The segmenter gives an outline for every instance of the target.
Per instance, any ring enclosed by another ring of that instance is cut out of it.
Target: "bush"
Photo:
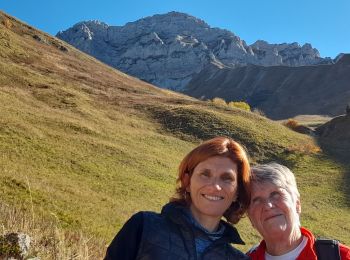
[[[217,105],[226,106],[227,106],[227,104],[225,100],[221,98],[216,97],[212,99],[212,102]]]
[[[228,106],[232,108],[236,108],[248,111],[251,111],[250,105],[248,103],[241,101],[232,101],[228,103]]]
[[[300,126],[300,125],[297,120],[293,119],[288,119],[287,121],[283,123],[283,125],[295,131],[297,131],[297,130]]]
[[[11,29],[12,27],[12,22],[8,19],[6,19],[2,21],[2,23],[7,29]]]
[[[309,128],[305,126],[301,125],[294,119],[288,119],[287,121],[282,124],[284,125],[292,130],[296,131],[296,132],[304,134],[312,134],[312,130]]]
[[[265,112],[260,109],[256,108],[255,107],[252,111],[253,113],[261,116],[266,117],[265,113],[263,113]]]

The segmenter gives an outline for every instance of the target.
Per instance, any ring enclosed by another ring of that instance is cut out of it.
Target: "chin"
[[[213,217],[217,217],[221,218],[223,215],[225,211],[219,210],[204,210],[201,212],[205,215]]]

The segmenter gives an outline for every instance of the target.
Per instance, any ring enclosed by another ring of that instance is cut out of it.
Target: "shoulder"
[[[126,232],[133,230],[138,229],[143,226],[143,222],[144,216],[143,212],[139,212],[135,214],[128,219],[123,226],[122,229],[123,230]]]
[[[145,213],[141,211],[139,212],[138,212],[131,216],[130,219],[125,223],[130,222],[134,223],[137,222],[142,222],[143,220],[144,214]]]
[[[252,254],[257,251],[257,250],[259,246],[259,244],[258,244],[256,245],[255,245],[249,249],[247,253],[245,254],[249,255]]]
[[[341,257],[342,260],[350,260],[350,247],[344,245],[339,243],[339,249]]]
[[[124,224],[123,229],[131,232],[135,230],[142,230],[142,231],[142,233],[147,234],[150,232],[154,232],[160,229],[164,229],[167,225],[167,224],[164,218],[161,214],[155,212],[147,211],[140,211],[132,216],[128,221]],[[141,232],[137,232],[140,234]]]
[[[127,221],[122,227],[112,241],[108,247],[106,253],[105,260],[115,259],[126,260],[135,259],[141,239],[143,231],[143,213],[139,212],[130,217]]]
[[[157,225],[162,224],[163,221],[164,223],[164,216],[158,213],[150,211],[142,211],[136,214],[142,215],[143,216],[141,217],[137,217],[140,218],[139,220],[142,218],[142,220],[143,224],[147,226],[148,225]]]
[[[265,252],[266,246],[264,239],[263,241],[259,242],[261,243],[254,246],[246,253],[250,258],[251,259],[264,259]]]
[[[140,225],[144,224],[145,221],[149,222],[158,221],[162,219],[162,216],[158,213],[150,211],[141,211],[137,213],[136,213],[132,216],[130,218],[126,223],[126,224],[131,225]]]
[[[340,254],[340,259],[343,260],[350,260],[350,249],[349,247],[342,244],[337,240],[331,239],[317,239],[315,240],[315,244],[316,250],[318,255],[334,255],[334,249],[336,249],[337,255]]]
[[[231,253],[232,259],[250,259],[248,255],[245,254],[236,248],[231,245],[230,244],[231,249]]]

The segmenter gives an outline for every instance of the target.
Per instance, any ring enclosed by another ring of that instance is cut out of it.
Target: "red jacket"
[[[315,249],[314,245],[315,241],[315,238],[312,233],[308,230],[304,228],[301,228],[301,234],[308,238],[307,243],[305,247],[296,260],[317,260],[316,252]],[[264,240],[259,244],[260,245],[251,251],[247,254],[254,260],[265,260],[265,256],[266,244]],[[350,248],[344,245],[340,244],[339,244],[341,260],[350,260]]]

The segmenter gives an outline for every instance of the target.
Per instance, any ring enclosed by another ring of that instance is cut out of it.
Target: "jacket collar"
[[[161,214],[172,221],[172,222],[185,228],[193,230],[195,228],[193,224],[191,223],[190,222],[186,216],[188,209],[189,211],[188,207],[182,204],[175,202],[170,202],[164,206],[161,212]],[[218,242],[220,241],[224,242],[244,245],[245,244],[243,240],[241,238],[237,230],[237,229],[227,222],[221,219],[220,223],[225,226],[225,230],[222,237],[218,240]]]
[[[314,247],[315,238],[310,231],[305,228],[301,227],[300,229],[303,236],[307,237],[307,240],[308,238],[307,244],[304,249],[300,254],[296,260],[317,259],[316,253]],[[258,247],[251,249],[248,253],[248,255],[250,255],[254,256],[253,259],[265,259],[266,244],[265,240],[262,240],[259,245]]]

